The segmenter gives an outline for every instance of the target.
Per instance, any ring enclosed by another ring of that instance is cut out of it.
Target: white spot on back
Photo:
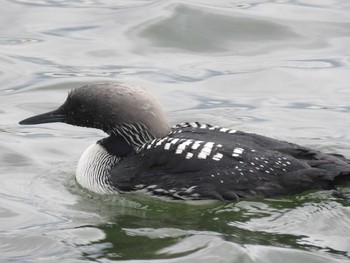
[[[179,140],[180,139],[176,138],[172,140],[171,143],[172,144],[176,144]]]
[[[164,147],[165,150],[169,150],[171,145],[171,143],[166,143]]]
[[[201,159],[206,159],[208,155],[206,154],[202,151],[198,154],[198,158]]]
[[[233,152],[237,154],[242,154],[244,150],[245,149],[241,148],[237,147],[238,148],[235,148]]]
[[[185,141],[178,145],[178,146],[175,153],[177,154],[181,154],[186,148],[186,147],[192,143],[192,140],[187,140]]]
[[[207,142],[203,147],[198,155],[198,158],[201,159],[205,159],[211,154],[212,148],[214,144],[214,142]]]
[[[193,157],[193,153],[189,152],[186,154],[186,159],[189,159]]]
[[[159,140],[156,144],[156,146],[160,146],[168,137],[164,137],[163,139]]]
[[[214,144],[214,142],[208,142],[203,146],[206,147],[212,148]]]
[[[191,148],[194,150],[198,149],[199,148],[201,143],[203,142],[201,141],[195,141]]]
[[[211,158],[216,161],[222,160],[221,159],[223,156],[224,155],[220,153],[217,153]]]

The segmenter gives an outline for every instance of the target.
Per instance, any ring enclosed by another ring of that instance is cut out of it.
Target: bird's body
[[[138,192],[175,199],[205,199],[234,200],[259,196],[271,197],[294,194],[310,189],[333,189],[335,185],[350,183],[350,161],[341,155],[326,154],[294,144],[259,135],[195,122],[191,123],[183,123],[170,128],[160,107],[148,94],[146,102],[142,99],[144,91],[111,83],[88,85],[73,91],[69,96],[65,104],[56,111],[30,118],[21,122],[23,124],[34,124],[58,120],[75,125],[99,128],[108,133],[109,137],[100,140],[89,147],[82,156],[77,167],[76,177],[79,184],[96,193]],[[128,108],[130,103],[132,109]]]

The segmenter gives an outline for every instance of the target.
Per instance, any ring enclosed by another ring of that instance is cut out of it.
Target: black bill
[[[67,120],[67,116],[60,111],[60,109],[58,109],[53,111],[37,115],[23,120],[19,122],[19,124],[24,125],[30,125],[47,123],[60,122],[66,122]]]

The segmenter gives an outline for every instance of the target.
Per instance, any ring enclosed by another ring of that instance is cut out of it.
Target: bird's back
[[[168,136],[154,140],[146,144],[136,153],[124,159],[110,171],[110,180],[117,189],[124,191],[140,191],[155,195],[165,196],[177,199],[208,199],[231,200],[260,196],[270,197],[297,193],[310,189],[331,189],[340,181],[350,181],[350,162],[342,156],[324,154],[320,152],[294,144],[277,140],[263,136],[219,127],[196,123],[185,123],[173,127],[171,132]]]

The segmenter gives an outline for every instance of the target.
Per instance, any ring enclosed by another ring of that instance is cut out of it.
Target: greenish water
[[[53,109],[62,103],[70,89],[92,81],[116,81],[143,86],[160,100],[166,111],[172,124],[185,121],[198,121],[257,133],[294,142],[328,152],[340,153],[350,157],[350,73],[350,4],[347,0],[225,1],[196,0],[189,3],[182,1],[53,1],[4,0],[0,12],[0,137],[0,262],[107,262],[128,260],[132,262],[232,262],[290,263],[299,262],[350,262],[350,207],[344,201],[334,197],[327,191],[313,191],[294,196],[272,199],[259,199],[228,203],[213,202],[199,203],[168,202],[136,195],[98,196],[80,188],[74,180],[75,167],[82,152],[93,142],[105,136],[101,131],[56,124],[23,127],[18,125],[18,121],[32,115]],[[341,189],[350,195],[350,187]]]

